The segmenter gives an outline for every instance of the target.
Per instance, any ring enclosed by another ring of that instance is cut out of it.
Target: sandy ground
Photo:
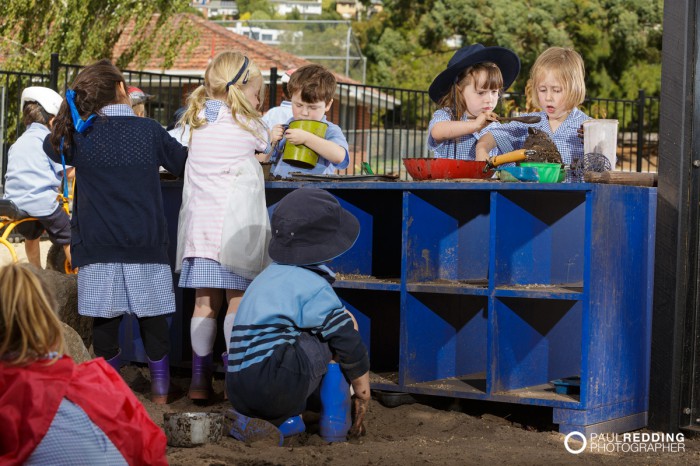
[[[0,265],[8,264],[12,261],[12,257],[8,250],[4,245],[0,244]],[[26,256],[24,246],[24,242],[20,243],[11,243],[14,247],[19,261],[26,262]],[[46,256],[50,247],[51,247],[51,242],[47,240],[43,240],[40,242],[41,248],[41,252],[42,266],[45,267],[46,265]]]
[[[682,465],[700,464],[700,437],[686,437],[680,452],[644,452],[616,451],[612,438],[598,444],[598,452],[591,451],[589,446],[579,455],[570,454],[564,447],[564,437],[551,422],[551,410],[547,408],[461,400],[438,397],[421,397],[414,403],[390,408],[373,399],[366,422],[367,435],[358,440],[343,443],[327,444],[318,436],[313,417],[309,420],[306,433],[286,440],[283,447],[245,445],[225,435],[218,443],[191,448],[168,447],[167,456],[172,465],[314,465],[318,464],[347,465],[500,464],[539,465],[543,464]],[[132,364],[121,369],[121,373],[143,403],[155,422],[163,427],[163,414],[170,412],[225,412],[229,405],[223,398],[223,376],[218,373],[215,378],[215,398],[210,404],[196,404],[183,397],[168,405],[155,405],[148,400],[149,381],[147,367]],[[189,373],[177,369],[173,375],[174,383],[185,392],[189,383]],[[10,262],[10,254],[0,246],[0,265]],[[43,258],[51,244],[42,240]],[[17,250],[19,257],[24,258],[24,246],[19,244]],[[627,450],[631,448],[629,443],[618,447]],[[570,447],[581,447],[580,443],[572,442]],[[638,433],[650,433],[644,429]]]

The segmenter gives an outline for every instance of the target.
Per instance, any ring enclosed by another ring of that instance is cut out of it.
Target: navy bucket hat
[[[358,237],[360,229],[359,222],[354,215],[342,207],[333,195],[320,188],[299,188],[286,195],[277,205],[271,219],[271,231],[272,235],[269,246],[269,257],[277,263],[296,265],[308,265],[322,263],[339,256],[352,247]]]
[[[440,99],[449,92],[450,88],[456,81],[462,71],[471,66],[485,62],[491,62],[496,64],[500,70],[503,77],[504,90],[509,88],[518,76],[520,69],[520,60],[517,55],[509,49],[502,47],[486,47],[478,43],[458,50],[449,61],[446,69],[439,74],[433,81],[429,88],[429,96],[435,103],[439,103]]]

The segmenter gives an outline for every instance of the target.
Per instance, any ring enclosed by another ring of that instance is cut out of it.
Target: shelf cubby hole
[[[371,381],[373,388],[390,388],[397,385],[399,381],[400,317],[400,293],[396,292],[347,289],[335,289],[338,295],[347,308],[354,316],[358,324],[359,331],[368,350],[370,361]]]
[[[426,389],[440,388],[458,392],[482,393],[486,392],[488,307],[488,298],[483,296],[455,295],[451,294],[441,295],[430,293],[408,293],[406,297],[405,332],[402,373],[404,374],[404,384],[418,385]]]
[[[551,398],[555,387],[549,383],[557,379],[581,375],[582,345],[582,301],[514,298],[495,299],[491,366],[490,383],[490,392],[494,393],[514,391],[529,387],[539,387],[543,399]]]
[[[420,191],[406,193],[406,218],[405,235],[407,270],[406,276],[408,282],[434,282],[438,284],[448,282],[460,283],[466,286],[488,287],[488,269],[490,224],[489,191],[454,191],[446,192]]]
[[[398,284],[401,276],[401,218],[402,192],[398,190],[388,190],[382,193],[381,201],[377,199],[376,191],[352,189],[328,189],[338,200],[341,205],[357,217],[360,224],[360,231],[358,239],[350,249],[329,263],[329,267],[335,272],[356,281],[365,280],[371,282],[384,279],[393,280]],[[276,189],[267,191],[268,210],[272,216],[276,203],[291,190]]]
[[[496,218],[495,235],[495,250],[493,255],[495,286],[516,286],[539,285],[566,286],[582,289],[583,283],[586,237],[585,192],[518,191],[499,193],[494,210]]]

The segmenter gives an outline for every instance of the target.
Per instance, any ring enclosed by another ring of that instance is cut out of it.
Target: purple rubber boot
[[[169,402],[170,386],[170,379],[169,356],[166,354],[160,361],[152,361],[147,357],[151,378],[151,401],[157,404],[166,404]]]
[[[193,400],[207,400],[210,398],[212,391],[212,352],[205,356],[199,356],[193,350],[192,371],[192,377],[188,395],[189,398]]]
[[[319,432],[321,437],[328,442],[343,442],[347,440],[347,434],[351,426],[351,403],[349,385],[338,363],[329,363],[327,372],[322,380],[320,389],[321,409],[319,423]]]
[[[117,354],[113,357],[105,361],[110,365],[111,366],[119,373],[121,366],[121,349],[120,349]]]

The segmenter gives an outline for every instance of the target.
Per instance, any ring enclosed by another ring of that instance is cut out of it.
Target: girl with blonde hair
[[[580,55],[572,49],[559,47],[551,47],[539,55],[531,69],[527,87],[529,100],[541,111],[528,114],[542,117],[537,124],[527,124],[515,122],[491,126],[479,136],[479,141],[476,146],[476,160],[486,160],[491,150],[497,147],[499,153],[505,153],[522,148],[528,135],[528,129],[533,128],[541,131],[552,139],[561,155],[563,164],[568,165],[584,156],[582,139],[578,135],[579,128],[590,117],[578,108],[584,101],[586,92],[584,63]],[[569,172],[567,174],[567,181],[583,181]]]
[[[27,264],[12,264],[0,268],[0,422],[2,433],[0,437],[0,464],[167,464],[165,456],[166,441],[165,436],[115,370],[102,357],[78,365],[65,353],[62,326],[55,312],[55,303],[49,290]]]
[[[189,156],[185,171],[182,205],[179,218],[177,266],[181,268],[179,287],[196,289],[194,309],[190,329],[193,357],[189,398],[203,401],[210,397],[213,353],[217,324],[216,317],[225,297],[227,310],[224,322],[224,338],[228,345],[235,315],[243,293],[251,281],[268,263],[267,247],[270,231],[264,192],[264,182],[260,162],[268,160],[271,149],[268,131],[262,122],[259,107],[264,98],[263,78],[259,69],[248,57],[236,51],[224,51],[215,56],[205,72],[204,84],[195,90],[188,99],[188,106],[179,124],[190,129]],[[224,352],[224,366],[229,359]]]

